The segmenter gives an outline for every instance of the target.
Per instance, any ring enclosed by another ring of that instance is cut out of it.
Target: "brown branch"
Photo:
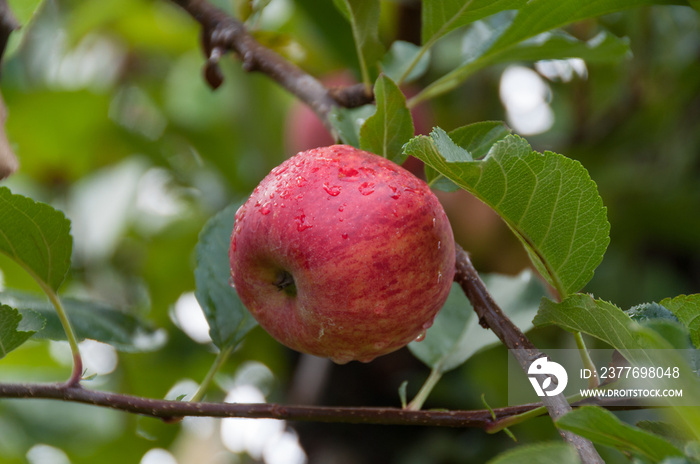
[[[458,244],[456,250],[456,271],[454,279],[462,288],[478,316],[480,325],[491,330],[511,352],[516,358],[523,370],[527,373],[532,362],[544,355],[535,346],[503,312],[490,295],[485,285],[474,268],[468,255]],[[561,437],[576,448],[583,463],[599,463],[603,462],[591,442],[570,432],[560,430]],[[564,396],[560,394],[555,396],[546,396],[541,398],[551,418],[555,421],[572,409]]]
[[[258,71],[265,74],[309,106],[318,116],[329,130],[334,133],[328,118],[329,113],[334,106],[359,106],[373,101],[373,96],[366,94],[364,90],[351,86],[345,89],[331,91],[315,78],[277,53],[262,45],[248,32],[243,24],[212,5],[205,0],[171,0],[181,7],[202,25],[202,41],[208,61],[205,70],[205,76],[210,85],[215,88],[222,83],[223,77],[218,67],[218,61],[225,52],[230,50],[236,53],[242,61],[244,69],[248,71]]]
[[[267,418],[296,421],[310,421],[336,423],[403,425],[486,428],[494,422],[490,410],[459,411],[429,410],[415,411],[397,408],[299,406],[264,403],[255,404],[191,402],[153,399],[94,390],[63,384],[9,384],[0,384],[0,398],[49,399],[88,404],[162,419],[168,421],[187,416],[229,417],[248,418]],[[493,410],[496,420],[528,411],[541,406],[540,404],[526,404]]]

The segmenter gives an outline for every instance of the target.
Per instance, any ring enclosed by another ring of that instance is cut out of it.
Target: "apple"
[[[344,145],[333,145],[298,153],[271,171],[237,212],[229,252],[232,282],[242,302],[264,329],[284,345],[301,352],[329,358],[340,364],[355,360],[365,362],[398,349],[415,340],[421,340],[448,296],[455,271],[455,245],[450,223],[440,203],[424,181],[392,162],[379,156]]]

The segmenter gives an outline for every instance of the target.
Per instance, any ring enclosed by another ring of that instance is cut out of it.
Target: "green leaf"
[[[423,100],[453,90],[476,72],[488,66],[498,63],[518,61],[534,61],[554,59],[580,58],[590,62],[601,62],[616,61],[630,55],[629,39],[617,37],[604,30],[588,41],[582,41],[562,31],[545,32],[512,47],[501,49],[492,48],[493,43],[504,33],[510,23],[508,15],[500,15],[488,21],[479,22],[479,27],[467,32],[464,38],[465,55],[463,64],[438,79],[426,87],[414,100]]]
[[[18,50],[22,40],[32,21],[36,14],[39,10],[43,2],[42,0],[8,0],[8,7],[17,20],[20,26],[18,30],[13,31],[8,42],[3,58],[6,60],[14,54]]]
[[[700,348],[700,294],[694,294],[692,295],[683,295],[672,298],[668,298],[661,301],[660,304],[672,312],[678,319],[690,332],[691,339],[696,348]]]
[[[425,339],[420,342],[413,342],[408,345],[411,352],[429,367],[443,373],[458,367],[477,352],[498,343],[498,339],[491,331],[485,330],[481,327],[469,301],[465,296],[459,285],[453,284],[448,300],[435,319],[433,325],[426,333]],[[514,277],[501,275],[486,275],[483,279],[494,299],[514,323],[524,331],[532,327],[532,320],[538,308],[540,300],[547,292],[543,283],[531,272],[526,270]]]
[[[70,298],[62,298],[61,301],[79,340],[91,339],[112,345],[118,350],[126,352],[137,352],[152,351],[161,347],[165,339],[164,331],[156,329],[149,323],[134,315],[123,311],[107,304]],[[28,293],[12,291],[0,293],[0,303],[18,308],[24,318],[44,320],[46,325],[35,332],[34,339],[67,340],[65,332],[54,307],[47,299],[40,298]]]
[[[46,204],[36,202],[29,198],[11,193],[9,189],[0,186],[0,252],[6,254],[24,268],[38,283],[56,291],[64,279],[69,268],[72,248],[72,238],[70,234],[70,221],[59,211]]]
[[[230,205],[209,220],[201,231],[196,249],[197,266],[195,270],[196,297],[205,314],[210,327],[210,335],[215,345],[222,350],[228,346],[238,344],[257,323],[244,306],[230,283],[231,276],[230,271],[229,255],[230,239],[235,220],[235,214],[242,203],[236,203]]]
[[[41,324],[36,324],[30,323],[33,329],[28,329],[27,324],[22,324],[25,320],[16,308],[0,304],[0,358],[2,358],[28,340],[37,330],[41,330]],[[40,322],[36,318],[33,322]]]
[[[641,327],[619,308],[611,303],[595,299],[591,296],[586,294],[574,294],[559,303],[546,299],[542,300],[539,311],[533,321],[535,326],[554,324],[570,331],[586,333],[602,340],[619,350],[625,355],[625,351],[649,348],[637,337],[637,333]]]
[[[493,51],[504,49],[541,33],[588,18],[659,2],[647,0],[608,0],[604,1],[574,0],[565,1],[557,0],[530,0],[518,13],[510,27],[499,38],[492,46]]]
[[[351,109],[345,108],[337,107],[332,108],[329,114],[329,119],[333,127],[337,132],[341,142],[348,145],[358,148],[360,147],[360,131],[366,120],[376,112],[376,106],[370,104]]]
[[[432,132],[430,137],[420,136],[413,139],[406,145],[405,152],[418,158],[462,188],[473,194],[497,212],[520,240],[537,270],[559,293],[562,298],[582,288],[591,278],[595,269],[601,261],[609,241],[609,225],[604,207],[596,186],[585,169],[579,162],[552,152],[540,153],[533,151],[525,139],[511,135],[495,144],[483,160],[460,161],[458,150],[450,148],[451,138],[439,128]]]
[[[407,83],[419,78],[426,72],[430,61],[430,53],[429,51],[420,56],[421,49],[417,45],[407,42],[398,40],[393,42],[389,50],[382,59],[380,64],[382,72],[392,80],[397,83],[405,73],[409,71],[405,78],[403,79],[403,83]],[[417,61],[414,66],[415,59]]]
[[[676,316],[670,311],[663,306],[657,303],[646,303],[630,308],[626,313],[632,320],[637,322],[641,325],[653,329],[675,348],[680,349],[691,349],[692,345],[688,329],[680,324]]]
[[[402,152],[402,147],[414,134],[414,127],[410,111],[406,106],[406,101],[405,97],[399,88],[389,77],[382,75],[377,80],[374,89],[376,104],[376,112],[364,122],[360,130],[360,148],[387,158],[399,164],[403,162],[405,158]]]
[[[510,135],[510,131],[503,122],[497,121],[483,121],[464,126],[449,133],[450,138],[458,148],[453,149],[457,156],[463,157],[462,161],[470,161],[484,157],[495,143]],[[427,165],[425,167],[426,179],[431,188],[447,191],[453,191],[460,188],[444,176]],[[461,148],[467,152],[460,152],[459,148]]]
[[[535,444],[519,446],[500,454],[493,459],[489,460],[487,464],[519,464],[523,463],[540,464],[578,464],[581,462],[577,452],[573,447],[565,443],[559,442],[544,442]]]
[[[506,10],[519,9],[526,4],[528,0],[423,0],[422,5],[422,27],[421,31],[423,44],[434,42],[446,34],[458,28],[499,12]]]
[[[683,456],[682,452],[672,444],[663,438],[637,427],[622,422],[611,412],[598,407],[584,406],[568,413],[555,422],[558,427],[570,431],[601,445],[610,446],[622,451],[647,458],[658,463],[668,456]]]
[[[667,422],[648,420],[643,420],[636,423],[636,426],[653,434],[665,438],[675,446],[680,449],[684,446],[685,443],[691,439],[691,438],[686,431],[676,425]]]
[[[679,351],[652,329],[643,327],[619,308],[609,303],[584,294],[575,294],[559,303],[546,299],[542,300],[539,311],[533,322],[535,326],[554,324],[567,330],[585,333],[606,342],[621,353],[632,365],[647,366],[673,366],[679,368],[679,378],[667,379],[658,379],[656,386],[683,390],[682,402],[686,405],[700,405],[700,384],[697,377]],[[697,407],[681,406],[672,409],[680,421],[685,424],[696,439],[700,439],[700,414]],[[673,406],[677,399],[669,398],[667,402]]]
[[[631,54],[628,37],[620,38],[607,31],[602,31],[588,41],[582,41],[561,30],[542,33],[524,42],[506,52],[499,54],[497,61],[534,61],[550,59],[580,58],[592,63],[614,62]]]
[[[362,79],[369,87],[371,80],[369,72],[369,68],[379,61],[384,52],[384,47],[378,37],[378,31],[380,15],[380,4],[379,0],[334,0],[334,4],[350,23],[360,64]]]

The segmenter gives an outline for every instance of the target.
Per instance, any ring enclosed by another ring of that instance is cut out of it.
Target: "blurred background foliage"
[[[9,113],[6,131],[22,165],[19,172],[2,183],[14,191],[61,208],[71,220],[74,239],[73,268],[62,294],[92,298],[144,316],[162,329],[162,348],[144,353],[118,353],[99,345],[82,347],[94,356],[92,387],[158,398],[191,393],[215,358],[192,299],[195,243],[206,220],[231,202],[244,198],[270,169],[299,150],[330,142],[326,133],[294,99],[261,74],[246,74],[234,58],[224,59],[225,84],[214,93],[203,82],[197,23],[166,0],[72,0],[9,2],[23,19],[32,18],[14,38],[2,69],[2,91]],[[664,6],[636,9],[574,24],[567,31],[588,40],[602,27],[629,39],[631,54],[616,63],[553,63],[507,63],[478,72],[461,88],[421,105],[414,114],[419,133],[438,125],[447,130],[481,120],[507,120],[519,132],[503,93],[505,74],[516,65],[535,75],[552,118],[544,129],[521,131],[538,151],[551,150],[581,161],[597,183],[612,225],[609,252],[586,290],[623,308],[700,289],[700,20],[689,8]],[[102,463],[280,462],[264,444],[221,443],[219,421],[199,419],[175,425],[101,409],[55,402],[0,401],[0,462]],[[429,371],[405,349],[367,364],[332,365],[291,352],[256,328],[224,367],[207,399],[220,400],[248,384],[269,401],[334,405],[399,406],[398,387],[406,379],[410,398],[423,382]],[[298,451],[297,439],[311,463],[423,463],[482,462],[512,443],[504,434],[488,435],[482,431],[347,425],[289,424],[258,428],[258,436],[286,437],[274,447]],[[356,80],[358,71],[350,27],[330,2],[307,0],[272,0],[257,14],[246,1],[220,0],[214,3],[234,14],[247,15],[258,39],[328,83]],[[496,216],[464,193],[440,193],[460,243],[471,252],[479,270],[515,274],[529,264],[523,250]],[[482,408],[482,392],[492,407],[506,405],[505,350],[499,347],[478,355],[442,379],[425,406],[458,409]],[[70,371],[70,358],[61,342],[29,342],[0,362],[2,381],[63,381]],[[419,2],[406,0],[382,3],[381,38],[387,44],[397,39],[415,42],[420,38]],[[453,67],[465,30],[459,29],[446,38],[433,55],[432,72]],[[30,277],[2,255],[0,265],[3,287],[38,292]],[[522,443],[558,436],[549,419],[543,417],[513,430]],[[572,338],[554,329],[539,330],[531,336],[542,349],[573,346]],[[417,86],[437,77],[429,72]],[[610,453],[610,463],[625,459]]]

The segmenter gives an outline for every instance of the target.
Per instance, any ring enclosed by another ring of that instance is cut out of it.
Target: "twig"
[[[529,366],[537,359],[544,356],[522,332],[502,311],[492,298],[483,282],[480,278],[467,253],[457,245],[456,250],[456,271],[454,279],[462,288],[478,316],[480,325],[491,330],[513,354],[523,369],[527,373]],[[583,463],[602,463],[603,461],[590,441],[567,431],[560,430],[561,436],[576,448]],[[555,421],[572,409],[563,394],[542,397],[542,401],[550,416]]]
[[[205,70],[205,75],[210,85],[215,88],[221,84],[223,77],[218,67],[218,61],[226,51],[234,51],[242,61],[244,69],[248,71],[258,71],[265,74],[309,106],[318,116],[332,133],[333,131],[328,118],[329,113],[334,106],[352,107],[372,102],[373,96],[367,94],[362,86],[352,86],[342,89],[329,90],[318,80],[278,54],[262,45],[249,33],[241,22],[203,0],[171,0],[181,7],[202,25],[202,41],[208,61]]]
[[[187,416],[229,417],[250,418],[268,418],[298,421],[310,421],[334,423],[401,425],[486,428],[494,421],[489,410],[458,411],[430,410],[413,411],[397,408],[297,406],[266,403],[252,404],[228,403],[190,402],[153,399],[88,389],[77,385],[70,386],[65,384],[9,384],[0,384],[0,398],[21,398],[50,399],[89,404],[159,418],[167,421]],[[496,420],[528,411],[537,408],[541,404],[527,404],[516,406],[494,409]]]

